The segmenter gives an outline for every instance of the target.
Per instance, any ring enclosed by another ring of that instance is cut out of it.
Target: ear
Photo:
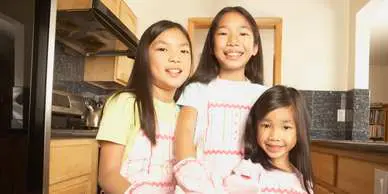
[[[255,44],[253,49],[252,56],[255,56],[258,52],[258,48],[259,50],[258,45],[259,44]]]

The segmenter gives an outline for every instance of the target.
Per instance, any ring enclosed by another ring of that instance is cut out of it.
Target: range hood
[[[138,44],[138,40],[134,34],[121,22],[119,18],[115,15],[99,0],[92,0],[89,2],[90,6],[81,5],[77,5],[78,2],[81,3],[86,1],[61,0],[63,5],[67,3],[66,8],[60,8],[60,1],[57,12],[56,37],[58,41],[86,56],[127,56],[131,58],[135,58],[136,49]]]

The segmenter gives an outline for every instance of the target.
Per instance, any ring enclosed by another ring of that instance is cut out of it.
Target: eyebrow
[[[166,45],[170,44],[162,40],[158,40],[153,43],[154,45],[159,44],[166,44]],[[179,46],[189,46],[189,44],[190,43],[187,42],[179,44]]]
[[[244,25],[242,26],[239,27],[241,28],[246,29],[250,29],[252,28],[248,25],[249,26]],[[222,28],[227,28],[227,26],[225,25],[221,25],[223,26],[218,26],[217,29]]]
[[[271,122],[273,121],[269,119],[265,119],[265,118],[260,121],[262,122]],[[283,120],[280,122],[285,123],[292,123],[292,120]]]

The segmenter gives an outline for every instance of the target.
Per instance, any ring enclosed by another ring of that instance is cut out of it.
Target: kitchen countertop
[[[98,130],[97,129],[95,130],[77,129],[51,129],[51,137],[54,138],[86,138],[95,138],[97,134]]]
[[[383,153],[388,154],[388,143],[380,142],[359,141],[345,140],[335,140],[319,139],[316,139],[312,140],[312,145],[321,146],[323,147],[334,148],[344,149],[358,151],[370,151],[376,153]]]

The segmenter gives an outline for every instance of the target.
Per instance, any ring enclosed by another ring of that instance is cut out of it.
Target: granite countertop
[[[76,129],[52,129],[51,132],[51,137],[54,138],[95,138],[97,134],[98,130],[94,130]]]
[[[380,142],[361,141],[357,140],[335,140],[319,139],[316,139],[312,140],[312,145],[322,146],[324,147],[335,148],[351,150],[360,151],[370,151],[376,153],[383,153],[388,154],[388,143]]]

